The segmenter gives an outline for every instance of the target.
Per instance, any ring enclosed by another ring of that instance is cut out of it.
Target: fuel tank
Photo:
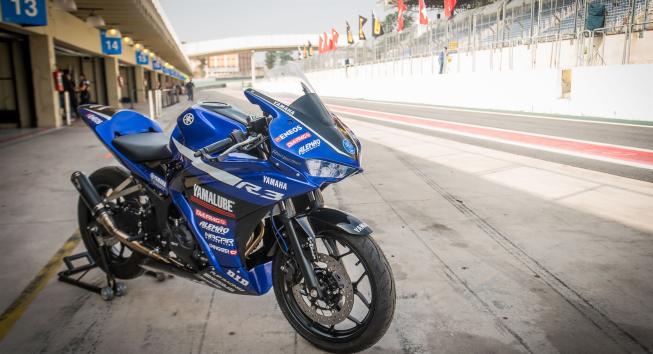
[[[195,151],[207,145],[227,137],[235,129],[245,132],[248,115],[237,108],[225,103],[219,102],[201,102],[185,110],[177,119],[177,125],[172,135],[176,139],[189,148]]]

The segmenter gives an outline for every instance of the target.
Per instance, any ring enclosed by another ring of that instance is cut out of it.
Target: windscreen
[[[263,93],[269,98],[285,104],[290,109],[285,113],[290,113],[301,123],[307,126],[339,152],[352,157],[356,152],[351,149],[345,149],[342,145],[348,145],[345,140],[349,142],[351,138],[340,121],[334,118],[323,103],[299,67],[292,62],[285,65],[268,71],[264,79],[256,80],[254,88]]]

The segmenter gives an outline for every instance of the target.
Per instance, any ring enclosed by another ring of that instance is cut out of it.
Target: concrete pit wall
[[[652,96],[653,64],[638,64],[620,65],[623,49],[623,36],[610,36],[605,41],[604,61],[612,64],[601,66],[575,66],[578,47],[571,41],[561,43],[559,49],[550,43],[533,46],[520,46],[498,50],[479,51],[474,55],[469,53],[451,54],[446,74],[438,75],[437,56],[408,59],[335,69],[310,72],[306,74],[320,95],[326,96],[436,105],[574,116],[586,116],[632,120],[653,121],[653,111],[649,102]],[[646,33],[647,42],[640,39],[632,47],[631,58],[636,58],[639,63],[653,58],[653,48],[649,48],[653,34]]]

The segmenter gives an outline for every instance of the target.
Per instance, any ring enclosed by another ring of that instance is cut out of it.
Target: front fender
[[[374,231],[365,223],[356,217],[340,210],[328,208],[320,208],[307,215],[311,224],[314,229],[316,234],[322,231],[339,231],[358,236],[368,236]]]

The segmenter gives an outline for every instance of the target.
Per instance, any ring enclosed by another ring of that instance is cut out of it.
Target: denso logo
[[[309,132],[307,132],[305,133],[300,135],[292,139],[286,143],[286,146],[289,148],[306,139],[312,136],[311,135]]]
[[[274,139],[276,143],[280,142],[286,138],[302,130],[303,129],[300,125],[296,125],[298,126],[293,127],[282,133]]]
[[[299,155],[302,155],[320,146],[321,142],[321,140],[320,139],[316,139],[300,147],[298,151]]]
[[[221,225],[226,226],[228,222],[224,219],[219,218],[205,212],[199,209],[195,209],[195,215],[198,217],[208,221],[212,223]]]

